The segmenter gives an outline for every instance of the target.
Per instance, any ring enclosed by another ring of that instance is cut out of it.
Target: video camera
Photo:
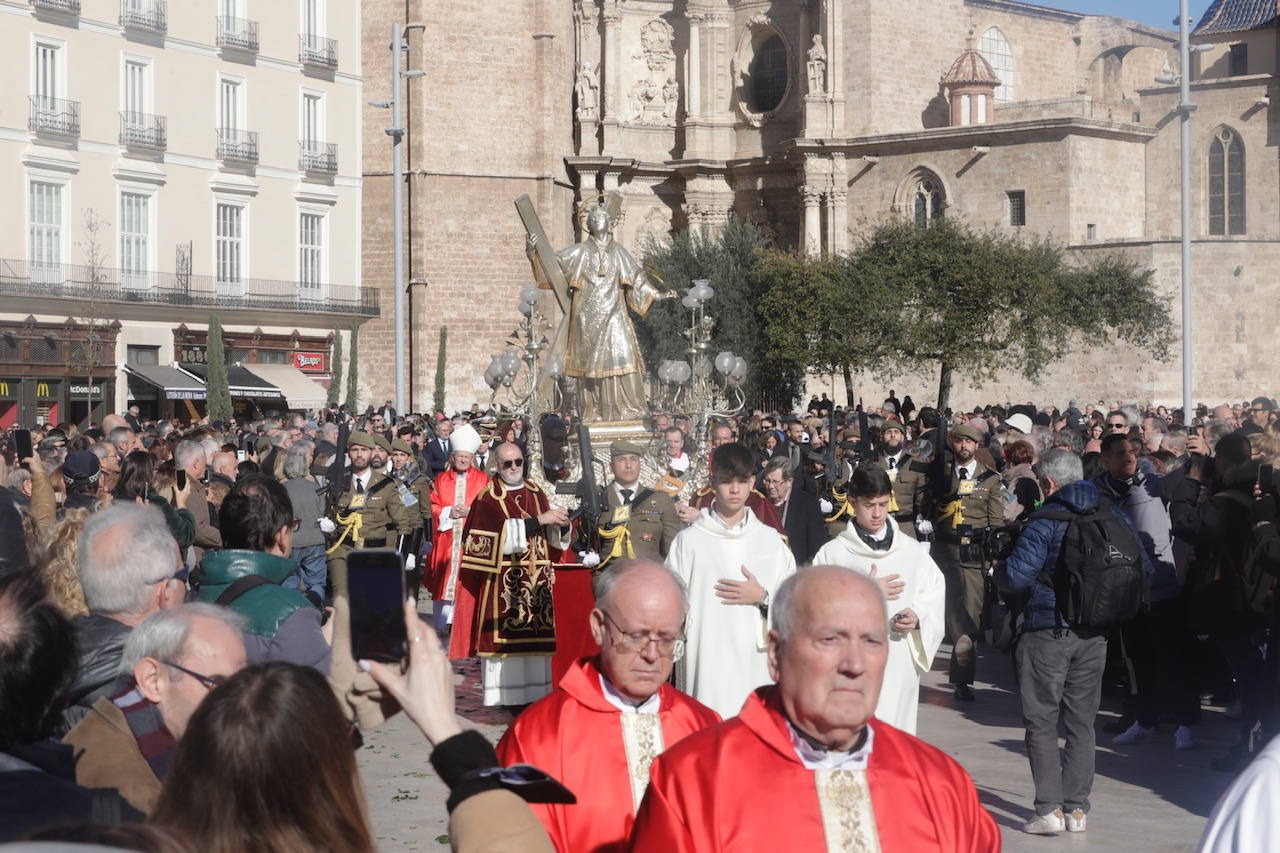
[[[976,529],[969,525],[961,525],[956,529],[959,536],[959,558],[961,562],[970,563],[1003,561],[1011,554],[1023,529],[1024,524],[1009,524],[1001,526],[989,526]]]

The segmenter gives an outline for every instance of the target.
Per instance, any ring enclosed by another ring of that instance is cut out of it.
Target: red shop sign
[[[322,372],[326,372],[326,354],[322,352],[293,352],[292,357],[294,367],[302,371]]]

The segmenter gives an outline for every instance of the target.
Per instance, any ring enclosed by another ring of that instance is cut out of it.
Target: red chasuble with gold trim
[[[657,755],[692,733],[721,721],[717,713],[667,684],[658,693],[659,706],[656,714],[624,714],[603,696],[598,658],[585,658],[572,665],[554,692],[522,711],[496,747],[502,764],[530,763],[549,773],[577,794],[577,805],[530,804],[560,853],[620,853],[625,850],[635,813],[635,792],[643,792],[651,763]]]
[[[463,533],[461,563],[449,657],[553,655],[556,643],[552,592],[554,580],[553,555],[543,527],[537,527],[527,538],[527,548],[523,553],[505,554],[507,543],[506,522],[511,519],[533,519],[550,509],[546,494],[532,482],[514,490],[505,486],[497,476],[472,504]]]
[[[874,737],[865,770],[809,770],[796,754],[774,685],[759,688],[749,697],[739,716],[692,735],[654,760],[651,783],[634,825],[631,850],[637,853],[669,853],[760,850],[815,851],[861,851],[891,853],[991,853],[1002,848],[995,820],[980,805],[974,783],[959,764],[935,748],[874,718],[870,723]]]

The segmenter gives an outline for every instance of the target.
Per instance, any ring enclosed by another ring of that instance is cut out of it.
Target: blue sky
[[[1108,14],[1139,21],[1150,25],[1173,29],[1172,23],[1177,15],[1179,4],[1178,0],[1047,0],[1030,0],[1040,4],[1072,11],[1094,14]],[[1189,7],[1193,26],[1210,4],[1211,0],[1191,0]]]

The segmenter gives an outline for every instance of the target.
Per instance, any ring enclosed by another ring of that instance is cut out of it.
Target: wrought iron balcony
[[[52,11],[70,15],[79,15],[81,10],[81,4],[80,0],[29,0],[31,6],[38,11]]]
[[[28,97],[30,106],[28,128],[32,131],[71,137],[78,137],[80,133],[80,105],[78,101],[33,95]]]
[[[120,120],[119,143],[126,146],[159,149],[164,149],[167,145],[167,126],[165,117],[135,112],[120,112]]]
[[[312,140],[299,140],[299,169],[311,172],[336,173],[337,169],[337,163],[336,144],[319,142]]]
[[[167,29],[167,3],[163,0],[120,0],[119,17],[119,22],[122,27],[156,33],[165,33]]]
[[[221,128],[216,130],[217,140],[217,157],[222,160],[257,163],[259,159],[258,133],[235,129]]]
[[[299,61],[304,65],[333,69],[337,67],[337,40],[318,36],[311,34],[301,34],[299,38]]]
[[[378,290],[357,285],[328,284],[317,286],[291,281],[242,278],[231,287],[212,276],[153,272],[135,272],[66,264],[32,264],[22,260],[0,259],[0,299],[19,297],[115,303],[269,311],[291,311],[340,315],[379,316]]]
[[[218,16],[217,21],[217,37],[216,42],[219,47],[254,52],[259,50],[258,22],[234,17]]]

